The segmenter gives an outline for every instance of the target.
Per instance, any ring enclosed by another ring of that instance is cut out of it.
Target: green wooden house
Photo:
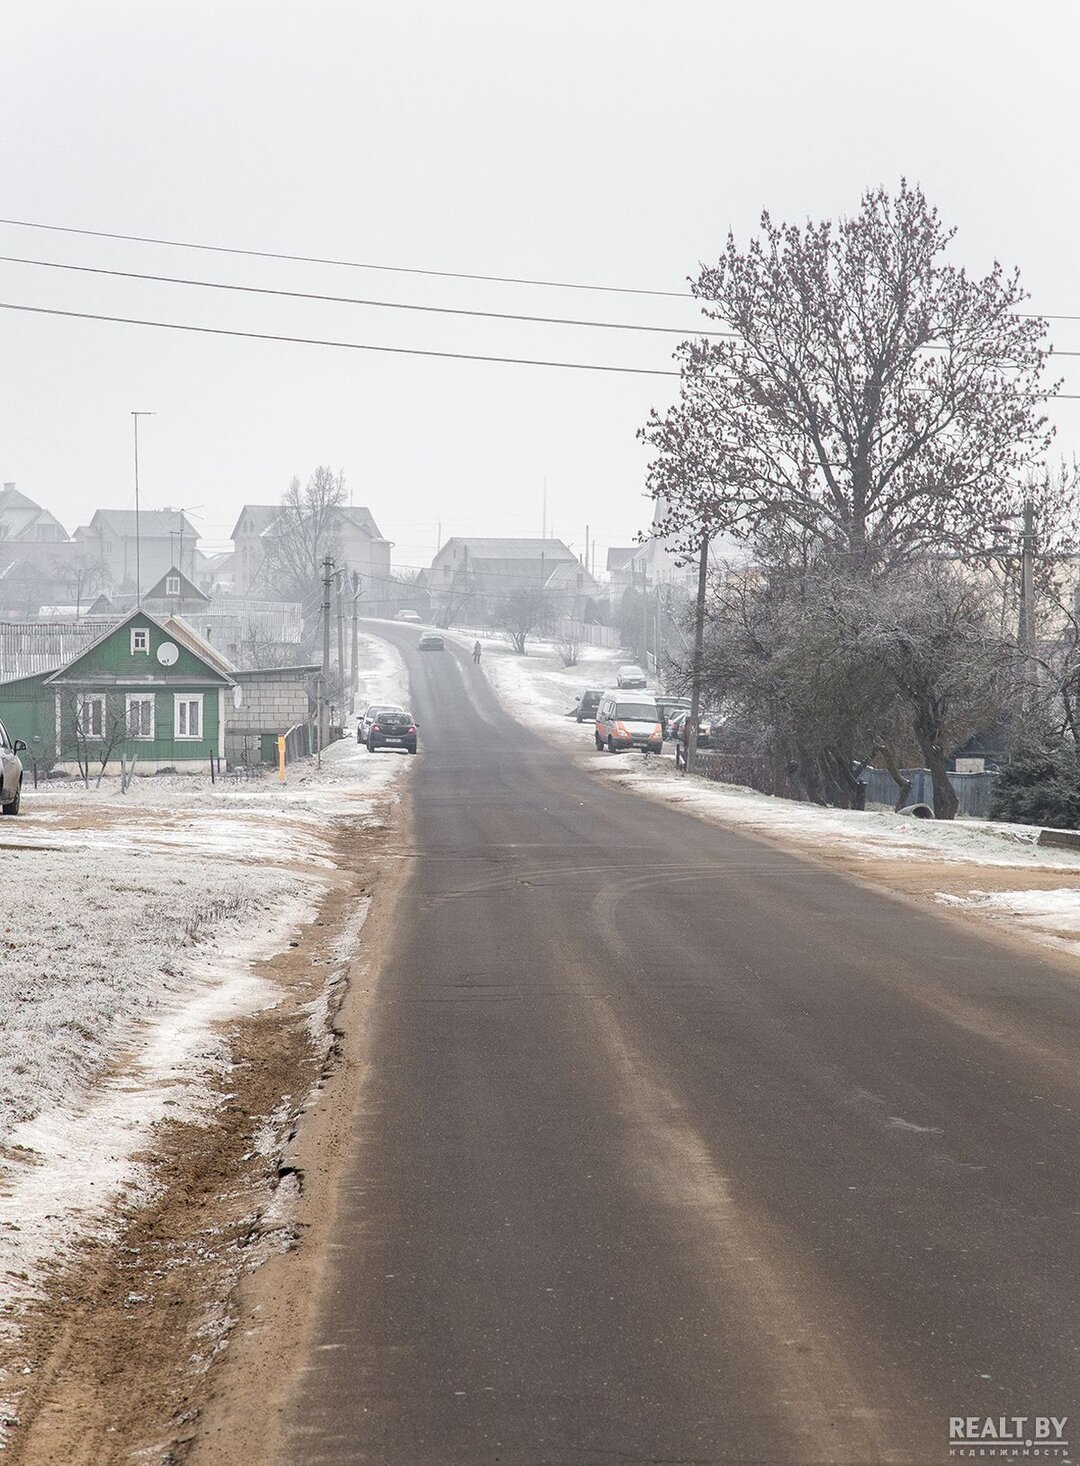
[[[165,622],[139,608],[129,614],[64,665],[52,671],[0,683],[0,717],[13,736],[25,740],[30,754],[75,772],[81,764],[114,772],[123,760],[136,759],[143,773],[165,768],[206,768],[210,756],[225,757],[226,708],[232,709],[235,683],[230,664],[175,616]]]

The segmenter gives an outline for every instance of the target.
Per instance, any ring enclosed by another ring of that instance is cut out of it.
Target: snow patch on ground
[[[149,1144],[152,1127],[163,1119],[195,1119],[212,1100],[206,1081],[228,1071],[228,1046],[215,1032],[215,1024],[273,1006],[279,993],[274,984],[252,973],[252,964],[274,954],[311,914],[307,901],[295,895],[278,905],[269,921],[264,912],[235,927],[228,937],[218,940],[212,961],[197,963],[150,1017],[131,1025],[126,1034],[132,1050],[123,1070],[89,1092],[76,1083],[74,1095],[44,1107],[8,1131],[0,1172],[0,1275],[5,1277],[4,1316],[0,1317],[0,1330],[11,1329],[20,1307],[34,1292],[33,1281],[43,1266],[58,1263],[84,1228],[100,1230],[115,1201],[143,1189],[146,1175],[132,1157]]]
[[[333,863],[327,827],[346,818],[373,825],[412,760],[369,755],[352,737],[328,747],[322,758],[289,765],[284,785],[273,771],[242,781],[199,774],[137,778],[123,795],[115,778],[87,790],[80,781],[53,781],[25,793],[23,814],[0,829],[7,913],[0,921],[0,1030],[0,1334],[16,1320],[44,1266],[58,1261],[83,1229],[101,1229],[115,1200],[147,1183],[133,1156],[151,1147],[153,1126],[164,1117],[199,1116],[212,1100],[208,1082],[229,1060],[215,1024],[274,1005],[278,992],[251,968],[280,950],[315,910],[325,868]],[[360,699],[406,700],[408,675],[396,649],[365,635]],[[347,935],[354,946],[368,910],[364,901]]]
[[[817,849],[841,846],[848,852],[884,860],[937,861],[991,866],[1080,871],[1080,853],[1037,846],[1039,828],[968,820],[942,822],[916,820],[883,810],[860,812],[825,808],[767,796],[748,789],[678,775],[670,759],[622,756],[620,761],[597,755],[599,771],[631,788],[713,819],[770,835],[784,835],[791,843]]]
[[[936,898],[942,904],[958,909],[980,913],[1022,930],[1036,939],[1080,955],[1080,889],[1066,887],[1046,890],[1025,890],[989,892],[974,890],[965,895],[938,892]]]

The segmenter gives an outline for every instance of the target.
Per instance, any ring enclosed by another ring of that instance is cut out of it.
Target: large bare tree
[[[302,604],[306,631],[318,623],[323,560],[328,555],[334,557],[338,548],[337,536],[338,510],[347,502],[343,472],[335,474],[329,467],[319,466],[304,484],[295,476],[281,499],[281,511],[265,534],[266,554],[260,570],[260,580],[275,596]]]
[[[681,346],[681,400],[664,414],[654,412],[642,434],[652,446],[651,488],[668,509],[660,528],[688,548],[699,543],[704,528],[732,533],[784,558],[805,546],[873,572],[931,552],[967,552],[996,543],[998,521],[1019,508],[1024,474],[1043,457],[1052,434],[1044,415],[1045,321],[1024,312],[1027,298],[1017,275],[996,264],[979,280],[946,258],[953,238],[919,188],[902,182],[894,196],[879,188],[865,193],[858,214],[835,223],[778,224],[764,213],[759,236],[741,250],[731,236],[717,264],[704,267],[692,287],[716,333]]]

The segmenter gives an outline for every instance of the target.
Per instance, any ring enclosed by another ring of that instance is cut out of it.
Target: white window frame
[[[175,693],[174,698],[174,739],[178,741],[200,741],[204,736],[205,721],[204,716],[204,694]],[[197,719],[198,727],[196,732],[187,731],[181,732],[181,706],[185,709],[183,721],[186,730],[190,730],[190,709],[193,704],[198,708]]]
[[[125,703],[125,725],[128,737],[136,741],[151,741],[155,738],[156,716],[155,699],[154,694],[138,693],[127,693]],[[149,704],[150,711],[148,732],[133,732],[131,715],[133,704]]]
[[[149,627],[131,627],[131,655],[144,654],[149,655],[150,649]],[[142,645],[137,645],[137,638],[142,640]]]
[[[106,698],[103,694],[79,693],[77,697],[76,710],[76,731],[79,736],[86,739],[101,739],[105,736],[106,714]],[[86,715],[88,709],[97,711],[96,721],[92,712],[88,722]],[[94,724],[95,720],[98,725],[95,731]]]
[[[179,596],[181,589],[181,577],[178,575],[170,575],[166,577],[166,596]]]

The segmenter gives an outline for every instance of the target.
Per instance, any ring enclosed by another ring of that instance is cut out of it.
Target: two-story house
[[[195,580],[198,531],[181,509],[147,510],[137,513],[132,510],[99,510],[94,513],[89,525],[76,528],[75,540],[91,552],[101,569],[103,584],[113,589],[136,589],[137,576],[144,589],[158,581],[176,566],[191,580]]]

